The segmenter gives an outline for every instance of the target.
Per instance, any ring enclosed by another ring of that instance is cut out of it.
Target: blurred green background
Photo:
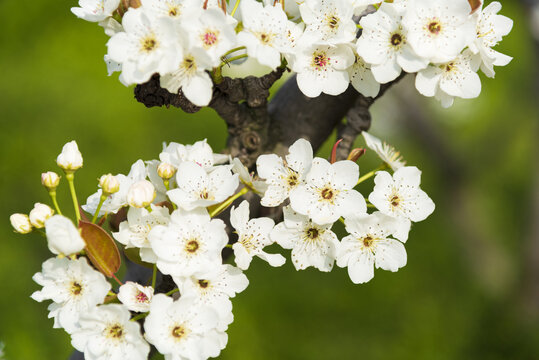
[[[353,285],[345,270],[337,268],[328,275],[311,269],[297,273],[289,262],[277,270],[256,259],[247,273],[251,285],[234,300],[235,322],[229,327],[229,343],[220,359],[539,359],[539,238],[538,153],[537,58],[524,7],[517,1],[503,1],[503,13],[516,21],[513,31],[498,48],[515,58],[508,67],[499,69],[495,80],[483,78],[483,92],[478,100],[458,101],[450,110],[443,110],[435,100],[417,97],[410,79],[406,79],[373,107],[373,132],[401,150],[409,164],[418,165],[423,171],[422,186],[436,202],[437,210],[427,221],[415,225],[407,243],[408,265],[397,273],[377,271],[374,280],[364,285]],[[0,5],[0,66],[2,77],[0,84],[0,189],[1,193],[0,234],[0,341],[5,342],[6,359],[66,359],[71,352],[68,335],[61,330],[53,330],[46,308],[48,304],[35,302],[28,296],[39,287],[30,279],[49,255],[44,238],[36,234],[24,236],[13,233],[7,217],[14,212],[28,213],[35,202],[49,202],[46,191],[40,186],[40,172],[56,170],[55,159],[65,142],[76,139],[84,157],[84,168],[77,173],[78,196],[83,199],[96,190],[97,177],[105,173],[126,173],[135,159],[156,159],[164,141],[191,143],[205,137],[217,152],[225,145],[225,125],[211,109],[189,116],[176,109],[148,109],[134,100],[132,89],[123,87],[115,76],[108,78],[103,58],[107,38],[100,27],[77,19],[68,10],[75,2],[1,0]],[[377,166],[375,155],[369,154],[359,163],[363,173]],[[65,182],[59,188],[61,206],[70,209]],[[319,154],[328,156],[329,142]]]

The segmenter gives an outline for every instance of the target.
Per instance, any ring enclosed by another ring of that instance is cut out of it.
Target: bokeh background
[[[234,300],[235,321],[229,329],[229,342],[220,359],[539,359],[539,222],[538,141],[537,44],[530,30],[529,12],[519,0],[503,1],[503,13],[516,21],[512,32],[498,48],[515,58],[507,68],[499,68],[495,80],[483,78],[483,92],[477,100],[459,101],[450,110],[443,110],[435,100],[418,97],[409,78],[405,80],[373,106],[373,133],[399,148],[408,162],[423,169],[423,187],[436,202],[437,210],[427,221],[415,225],[407,245],[408,265],[397,273],[377,271],[374,280],[364,285],[352,285],[345,270],[337,268],[328,275],[311,269],[297,273],[289,262],[277,270],[256,259],[247,273],[251,285]],[[132,89],[123,87],[115,76],[107,77],[103,58],[107,38],[99,27],[78,19],[68,11],[76,2],[1,0],[0,5],[0,157],[0,341],[5,343],[6,359],[67,359],[71,351],[68,334],[52,328],[52,320],[47,319],[47,304],[35,302],[28,296],[39,287],[30,279],[49,255],[44,238],[35,233],[24,237],[12,232],[8,218],[14,212],[28,213],[34,202],[50,202],[40,183],[40,172],[57,169],[54,160],[65,142],[76,139],[84,156],[84,168],[77,173],[78,196],[83,199],[96,190],[98,176],[105,173],[127,173],[131,164],[138,159],[156,159],[164,141],[191,143],[205,137],[217,152],[225,145],[226,126],[211,109],[190,116],[177,109],[148,109],[134,100]],[[359,163],[363,173],[378,165],[374,154],[369,154]],[[65,181],[58,190],[63,209],[71,209]],[[318,154],[327,157],[333,137]]]

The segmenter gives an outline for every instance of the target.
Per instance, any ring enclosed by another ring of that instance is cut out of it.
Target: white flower
[[[469,46],[474,54],[479,54],[482,60],[481,69],[486,76],[493,78],[495,74],[494,70],[494,66],[506,66],[513,58],[491,49],[500,41],[512,30],[513,22],[510,18],[497,14],[501,9],[501,3],[494,1],[481,11],[476,13],[478,17],[477,28],[477,37],[474,43]]]
[[[230,221],[238,235],[238,240],[233,246],[235,261],[238,267],[243,270],[248,269],[253,257],[256,256],[268,262],[271,266],[276,267],[283,265],[286,259],[280,254],[269,254],[263,251],[263,248],[272,244],[274,242],[269,238],[270,233],[274,226],[274,221],[266,217],[258,218],[249,220],[249,203],[244,200],[237,208],[232,207],[230,214]]]
[[[149,286],[143,286],[134,282],[128,281],[119,287],[118,298],[125,306],[128,310],[138,312],[148,312],[150,308],[150,304],[152,300],[154,293],[153,287]]]
[[[356,52],[355,55],[355,61],[352,66],[348,68],[348,71],[351,83],[354,88],[365,97],[375,97],[379,92],[380,88],[380,84],[374,77],[370,66],[366,64],[364,59],[360,57]]]
[[[70,255],[81,251],[85,248],[85,243],[81,236],[78,229],[74,225],[71,220],[61,215],[54,215],[45,222],[45,227],[48,245],[49,250],[53,253],[56,254]]]
[[[142,160],[139,160],[133,164],[128,175],[118,174],[116,177],[120,184],[119,191],[108,197],[104,202],[98,215],[101,216],[108,212],[115,213],[122,207],[127,205],[127,193],[132,184],[146,178],[147,174],[146,166]],[[102,192],[100,188],[97,192],[89,196],[85,205],[82,206],[83,210],[91,214],[95,214]]]
[[[232,305],[230,298],[246,289],[249,283],[247,277],[243,274],[241,270],[228,264],[224,264],[201,277],[173,277],[174,281],[177,285],[182,296],[195,297],[196,303],[208,306],[214,309],[219,315],[220,320],[218,325],[218,329],[224,331],[233,320]]]
[[[261,201],[262,206],[272,207],[277,206],[288,198],[290,192],[303,182],[306,174],[310,169],[313,157],[313,152],[311,144],[306,139],[298,139],[294,144],[289,147],[289,154],[285,156],[285,160],[274,154],[263,155],[259,156],[256,163],[258,175],[266,180],[268,187]]]
[[[47,220],[53,216],[54,212],[52,208],[45,204],[39,203],[35,203],[34,208],[30,211],[29,216],[30,223],[36,228],[43,228]]]
[[[353,41],[356,35],[357,29],[356,25],[352,18],[353,16],[353,10],[348,0],[306,0],[299,5],[301,16],[306,26],[304,36],[307,38],[302,40],[311,43],[315,42],[333,45],[347,43]]]
[[[244,184],[252,189],[258,194],[264,194],[268,187],[266,182],[254,179],[254,175],[248,171],[248,170],[242,163],[239,158],[235,158],[231,160],[233,173],[238,174],[240,181]]]
[[[302,270],[310,266],[312,266],[322,271],[329,272],[333,267],[337,249],[339,245],[337,237],[331,230],[331,224],[325,225],[318,225],[314,223],[306,216],[298,214],[289,207],[283,208],[284,220],[282,223],[276,225],[271,234],[271,239],[286,249],[292,249],[291,255],[293,264],[297,270]]]
[[[196,304],[196,298],[182,296],[177,302],[162,294],[157,294],[152,301],[149,314],[146,318],[144,324],[145,336],[148,341],[155,346],[160,353],[165,355],[165,359],[175,360],[186,359],[206,359],[210,356],[217,356],[224,345],[221,340],[222,333],[218,333],[215,329],[219,321],[219,316],[212,308]]]
[[[81,154],[78,148],[76,141],[72,141],[67,143],[63,146],[62,151],[58,156],[56,162],[57,160],[57,165],[61,168],[66,171],[73,171],[78,169],[83,166],[83,159]]]
[[[148,180],[141,180],[131,185],[127,193],[127,203],[131,206],[137,208],[143,208],[148,206],[152,203],[156,196],[155,186]]]
[[[270,67],[274,69],[281,64],[281,52],[291,48],[291,44],[287,36],[287,32],[288,26],[291,26],[281,5],[275,6],[269,4],[265,6],[254,0],[242,0],[241,5],[241,10],[243,22],[243,29],[238,35],[238,44],[246,46],[249,57],[256,58],[259,63]]]
[[[357,42],[357,52],[365,61],[371,65],[371,69],[375,79],[381,83],[386,83],[395,79],[400,75],[402,69],[407,72],[415,72],[426,67],[429,61],[415,54],[407,39],[407,31],[401,24],[402,14],[393,4],[386,3],[382,3],[379,10],[374,13],[361,18],[360,23],[363,29],[361,36]]]
[[[71,9],[72,13],[78,17],[91,22],[98,22],[103,20],[111,16],[114,11],[119,7],[120,0],[79,0],[79,7],[72,7]]]
[[[99,186],[101,187],[105,194],[113,194],[119,191],[120,186],[120,182],[119,181],[116,177],[109,173],[110,174],[103,175],[100,177],[99,182]]]
[[[199,9],[193,9],[186,13],[183,19],[181,25],[186,31],[189,37],[189,43],[191,47],[196,47],[204,50],[209,57],[212,65],[217,67],[221,62],[221,58],[226,52],[234,47],[236,40],[234,26],[229,23],[227,17],[220,8],[208,8],[207,10]]]
[[[74,348],[84,353],[85,360],[117,360],[121,359],[138,360],[147,360],[150,351],[150,347],[140,333],[140,325],[136,322],[130,320],[130,314],[128,309],[118,304],[109,304],[92,308],[87,312],[81,315],[79,322],[81,327],[71,334],[72,338],[71,342]]]
[[[298,48],[291,64],[292,70],[297,72],[297,84],[302,93],[309,97],[318,97],[322,92],[331,95],[338,95],[344,92],[348,87],[350,81],[347,69],[354,63],[355,57],[353,52],[348,44],[342,44],[334,46],[324,45],[309,45],[301,40],[303,46]]]
[[[212,149],[205,138],[204,140],[198,141],[191,145],[185,145],[173,142],[168,144],[159,155],[159,159],[163,162],[169,163],[178,168],[181,163],[187,161],[191,161],[196,163],[208,171],[212,169],[214,165],[216,165],[222,161],[228,161],[228,156],[223,160],[221,154],[214,154]]]
[[[470,6],[467,0],[416,0],[407,4],[407,10],[402,22],[404,27],[408,29],[407,40],[414,50],[416,54],[434,63],[441,63],[450,61],[456,57],[462,50],[474,40],[475,36],[475,22],[470,14],[471,10]]]
[[[378,171],[374,180],[375,184],[373,191],[369,196],[369,201],[382,213],[395,217],[400,220],[401,224],[398,230],[394,235],[404,243],[407,239],[410,226],[410,221],[417,222],[424,220],[434,211],[435,206],[433,202],[424,191],[419,188],[420,182],[421,172],[417,167],[411,166],[406,166],[399,169],[391,176],[388,172],[382,171]]]
[[[159,16],[168,17],[176,19],[185,14],[183,13],[190,8],[197,7],[201,7],[201,3],[196,0],[141,0],[142,6],[151,14],[155,16]]]
[[[103,274],[94,270],[88,263],[85,258],[80,258],[76,260],[70,260],[67,258],[51,258],[44,262],[42,266],[42,272],[35,274],[32,279],[38,284],[43,286],[42,290],[34,292],[30,297],[39,302],[49,299],[54,302],[48,306],[49,314],[49,318],[54,317],[54,328],[63,327],[69,334],[78,328],[80,315],[86,312],[91,308],[103,302],[111,286],[106,280]]]
[[[222,264],[221,253],[228,241],[225,225],[220,219],[211,219],[206,210],[199,208],[189,212],[179,209],[172,213],[170,222],[167,226],[157,225],[149,232],[148,239],[154,252],[157,256],[157,266],[162,273],[177,276],[189,276],[208,272]]]
[[[466,50],[463,54],[458,55],[455,59],[443,64],[431,65],[417,74],[415,84],[418,91],[425,96],[431,97],[435,96],[442,101],[442,107],[448,107],[452,105],[454,96],[466,99],[478,97],[481,91],[481,81],[477,73],[480,59],[472,54],[470,50]]]
[[[31,232],[32,230],[32,226],[29,219],[28,215],[19,213],[15,213],[10,216],[10,220],[11,224],[15,231],[22,234],[26,234]]]
[[[150,243],[148,239],[148,235],[152,228],[158,225],[166,225],[170,222],[170,217],[168,208],[151,205],[152,211],[150,212],[144,208],[130,208],[127,214],[127,221],[120,222],[119,232],[112,233],[113,237],[128,248],[136,247],[140,249],[140,255],[142,260],[151,263],[155,263],[157,258],[151,247]]]
[[[365,140],[367,147],[374,151],[380,158],[383,162],[390,166],[393,171],[397,170],[405,165],[405,162],[399,152],[394,148],[390,145],[382,141],[376,137],[370,134],[363,130],[362,134]]]
[[[108,49],[108,54],[112,60],[122,65],[121,79],[125,84],[144,83],[155,73],[165,74],[175,70],[178,66],[182,57],[181,49],[175,37],[176,33],[171,19],[162,17],[157,18],[149,16],[142,8],[130,8],[123,16],[122,22],[125,32],[116,33],[107,43]]]
[[[50,191],[52,191],[58,187],[60,181],[60,177],[54,172],[49,171],[41,174],[41,179],[42,185],[48,189]]]
[[[171,73],[165,74],[160,78],[160,85],[172,93],[177,93],[181,89],[186,98],[194,104],[198,106],[206,106],[211,102],[213,91],[213,83],[209,75],[206,71],[212,68],[212,60],[205,50],[200,48],[193,48],[188,50],[184,50],[184,56],[177,69]]]
[[[124,30],[122,26],[118,21],[111,17],[110,17],[98,23],[99,26],[103,27],[105,34],[111,37],[117,33],[124,31]],[[105,61],[107,61],[107,59],[108,55],[105,55]]]
[[[346,230],[351,234],[343,239],[337,253],[337,265],[340,267],[348,267],[348,272],[353,284],[365,283],[371,280],[374,276],[374,267],[395,272],[400,268],[406,265],[407,259],[406,251],[402,243],[388,237],[395,232],[397,227],[395,219],[376,211],[374,214],[357,217],[345,218]]]
[[[237,174],[232,174],[228,166],[217,166],[209,174],[200,166],[193,162],[184,162],[180,164],[176,178],[178,188],[166,192],[170,200],[186,210],[191,210],[200,207],[207,207],[221,202],[233,194],[238,186],[239,182]]]
[[[362,214],[366,213],[366,204],[362,195],[352,188],[357,184],[359,176],[359,169],[357,164],[348,160],[340,161],[330,164],[327,160],[320,158],[314,158],[311,169],[307,175],[306,179],[306,183],[299,186],[290,193],[290,204],[293,210],[301,214],[310,216],[313,221],[318,224],[330,224],[336,221],[339,217],[351,214]]]

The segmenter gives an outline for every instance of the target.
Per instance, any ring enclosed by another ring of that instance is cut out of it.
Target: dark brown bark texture
[[[225,77],[215,85],[212,99],[209,105],[226,122],[229,135],[225,152],[239,158],[248,167],[253,171],[258,156],[265,153],[274,153],[285,155],[290,145],[300,138],[304,138],[310,141],[315,153],[337,127],[338,137],[343,139],[337,151],[337,159],[345,159],[352,148],[353,142],[361,132],[369,129],[371,122],[369,107],[405,74],[392,82],[382,86],[379,94],[376,98],[366,97],[360,94],[351,86],[343,94],[336,96],[323,94],[315,98],[306,97],[298,88],[295,76],[287,80],[269,103],[269,89],[287,71],[283,66],[262,77],[231,78]],[[147,107],[162,106],[179,108],[188,113],[194,113],[202,109],[191,103],[181,92],[173,94],[159,86],[159,75],[155,74],[147,83],[137,85],[134,92],[136,99]],[[128,270],[124,280],[146,283],[151,276],[151,270],[126,260]],[[251,217],[268,216],[276,218],[281,217],[281,209],[261,208],[256,201],[251,201]],[[158,292],[167,292],[175,286],[167,276],[162,277],[159,273],[157,284]],[[84,356],[79,352],[74,352],[69,360],[83,360]],[[229,212],[225,212],[223,218],[225,222]],[[228,250],[224,256],[230,255]],[[346,116],[347,122],[342,121]]]

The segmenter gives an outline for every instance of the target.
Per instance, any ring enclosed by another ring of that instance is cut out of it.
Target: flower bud
[[[81,251],[85,247],[85,243],[80,234],[78,229],[76,228],[71,220],[61,215],[55,215],[48,220],[45,227],[48,245],[49,250],[53,253],[59,255],[61,254],[66,255],[70,255]]]
[[[158,175],[162,178],[162,179],[167,180],[171,179],[173,177],[177,170],[174,166],[168,163],[164,162],[161,162],[157,168]]]
[[[75,171],[83,166],[83,159],[81,154],[75,141],[67,142],[63,147],[61,154],[58,155],[57,159],[57,163],[59,167],[66,171]]]
[[[30,222],[29,217],[25,214],[17,213],[10,215],[10,220],[11,224],[17,233],[26,234],[32,231],[32,226]]]
[[[142,180],[134,183],[129,189],[127,195],[127,201],[130,206],[138,208],[143,208],[148,206],[152,203],[156,196],[156,192],[154,186],[150,181],[146,180]]]
[[[42,185],[46,187],[49,191],[54,191],[57,187],[58,186],[60,181],[60,177],[54,172],[49,171],[41,174],[41,179]]]
[[[46,221],[52,216],[54,212],[52,208],[45,204],[40,203],[36,203],[31,211],[30,210],[29,217],[30,223],[35,227],[39,229],[44,227]]]
[[[120,185],[120,184],[117,178],[111,174],[107,174],[100,177],[99,181],[99,185],[101,186],[104,195],[108,195],[113,194],[119,191]]]
[[[347,160],[352,160],[350,161],[356,162],[359,158],[365,154],[366,150],[367,149],[361,148],[354,148],[349,154],[347,158]]]

